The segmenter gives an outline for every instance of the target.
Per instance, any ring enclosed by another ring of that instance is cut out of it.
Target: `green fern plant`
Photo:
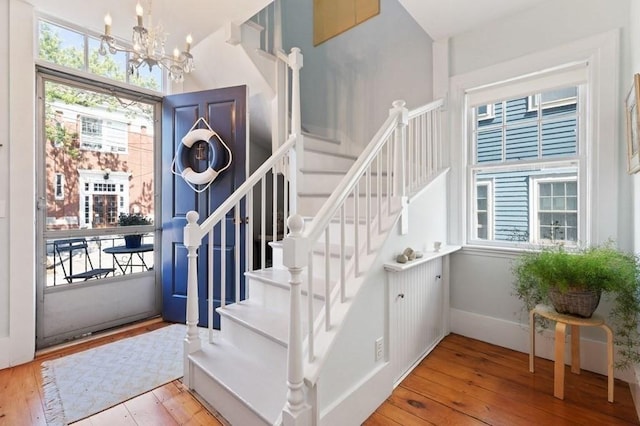
[[[614,340],[619,349],[621,357],[615,365],[619,368],[625,368],[640,361],[640,335],[638,331],[638,322],[640,318],[640,259],[634,254],[618,251],[610,242],[603,245],[584,248],[570,251],[561,245],[546,247],[538,251],[528,251],[519,256],[512,265],[515,295],[521,300],[528,312],[540,303],[549,304],[549,292],[553,287],[562,293],[572,290],[592,290],[601,291],[604,296],[614,303],[609,315],[610,324],[614,332]]]

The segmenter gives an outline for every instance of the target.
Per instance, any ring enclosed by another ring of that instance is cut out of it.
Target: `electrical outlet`
[[[375,340],[375,361],[378,361],[382,359],[384,355],[384,342],[383,337],[381,337]]]

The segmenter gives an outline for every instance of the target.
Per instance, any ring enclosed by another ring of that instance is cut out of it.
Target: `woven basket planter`
[[[562,293],[553,287],[549,292],[549,297],[556,311],[562,314],[568,314],[586,318],[590,318],[597,307],[599,303],[601,295],[601,291],[593,290],[570,290],[565,293]]]

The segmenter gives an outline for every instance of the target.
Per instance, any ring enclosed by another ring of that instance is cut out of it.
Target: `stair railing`
[[[240,301],[241,293],[240,283],[243,273],[249,270],[266,267],[266,250],[268,241],[278,241],[286,230],[278,226],[277,218],[280,212],[284,217],[297,212],[297,178],[303,143],[301,134],[299,73],[302,66],[302,55],[299,48],[293,48],[286,59],[291,74],[292,90],[292,131],[284,143],[278,147],[272,155],[206,219],[199,226],[199,214],[193,210],[186,214],[187,224],[184,230],[184,244],[187,249],[188,266],[187,275],[187,306],[186,311],[187,335],[184,342],[185,366],[184,382],[188,387],[190,378],[188,355],[198,351],[201,347],[197,326],[199,320],[198,303],[199,299],[197,269],[198,250],[204,237],[208,237],[207,266],[207,285],[209,342],[213,342],[214,296],[219,290],[220,296],[220,305],[225,307],[227,300],[226,290],[227,264],[227,220],[232,219],[235,233],[233,258],[235,290],[235,302]],[[260,249],[260,259],[254,259],[254,230],[257,235]],[[288,182],[279,172],[282,163],[287,165]],[[267,234],[268,223],[267,212],[270,207],[272,216],[271,233]],[[219,236],[220,245],[219,250],[214,250],[215,234]],[[244,240],[242,240],[240,225],[246,223]],[[217,255],[219,262],[219,270],[214,270]],[[241,271],[241,260],[244,256],[245,269]],[[214,293],[214,281],[219,286]],[[257,218],[251,218],[255,210],[257,214]],[[267,187],[272,187],[269,195]]]
[[[283,241],[283,261],[290,273],[290,315],[288,354],[288,391],[283,416],[294,424],[305,424],[311,410],[304,396],[312,394],[305,386],[314,386],[340,324],[347,310],[342,307],[357,293],[357,284],[365,271],[360,266],[373,258],[377,247],[406,205],[408,196],[432,178],[442,165],[440,134],[440,109],[443,101],[436,101],[410,112],[406,109],[404,101],[395,101],[387,119],[306,229],[300,215],[293,215],[287,220],[291,232]],[[322,312],[315,313],[313,306],[314,282],[319,276],[323,282],[325,302]],[[307,318],[302,318],[302,273],[306,268]],[[347,235],[346,222],[353,222],[352,235]],[[346,244],[347,237],[353,241],[354,250],[349,251]],[[330,257],[339,257],[338,267],[332,267]],[[306,347],[303,336],[306,332]],[[306,321],[307,329],[302,329]]]

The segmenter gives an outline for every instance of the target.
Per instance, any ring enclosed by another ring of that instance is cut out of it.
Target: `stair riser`
[[[344,177],[344,174],[327,173],[306,173],[302,172],[301,186],[305,192],[316,193],[329,193],[334,187],[335,189]]]
[[[234,396],[223,386],[211,377],[198,366],[192,364],[191,367],[193,373],[190,383],[194,391],[210,404],[232,425],[261,426],[269,425],[264,420],[247,408],[245,404]]]
[[[324,255],[320,253],[314,253],[313,258],[313,273],[316,278],[324,279],[325,275],[325,262]],[[330,277],[332,281],[339,279],[340,275],[340,260],[338,256],[330,256]],[[273,253],[279,253],[274,258],[282,259],[282,249],[278,247]],[[280,262],[278,268],[279,269],[287,269]],[[363,242],[364,233],[363,232],[360,236]],[[252,290],[250,288],[250,297],[253,297]],[[349,263],[349,257],[345,262]],[[332,243],[337,243],[337,240]],[[274,259],[274,266],[276,264]]]
[[[325,280],[326,275],[325,255],[319,253],[315,253],[312,257],[313,267],[312,271],[315,279]],[[329,276],[331,283],[335,283],[339,280],[341,275],[340,268],[341,268],[340,259],[338,256],[329,256],[329,265],[330,267]],[[348,257],[345,261],[345,266],[348,271],[349,263],[350,259]]]
[[[346,173],[345,174],[327,173],[304,173],[303,171],[301,180],[303,189],[305,193],[329,193],[340,184]],[[386,177],[382,177],[380,181],[380,186],[383,190],[383,193],[387,193],[387,187],[393,183],[387,182]],[[370,183],[372,191],[377,191],[378,185],[378,179],[373,175]],[[359,188],[359,193],[364,196],[366,193],[366,184],[362,182]]]
[[[320,209],[327,200],[327,196],[318,196],[302,195],[299,197],[298,208],[298,213],[304,216],[315,216]],[[351,217],[355,216],[354,209],[354,203],[350,198],[345,204],[345,214],[347,217]],[[366,207],[365,201],[367,197],[360,197],[359,210],[359,217],[361,218],[365,217]],[[371,197],[371,205],[372,215],[374,215],[377,210],[377,197]],[[383,195],[382,202],[382,208],[387,202],[387,197]]]
[[[344,233],[345,245],[351,247],[355,245],[355,225],[351,222],[345,222],[344,227]],[[341,223],[333,221],[329,225],[329,233],[330,243],[339,245],[341,236]],[[362,223],[358,225],[359,239],[361,242],[364,237],[366,229],[366,224]],[[307,220],[305,224],[305,228],[311,225],[311,220]],[[320,238],[324,242],[324,236]]]
[[[268,365],[271,363],[279,363],[286,359],[286,348],[279,343],[256,332],[240,323],[221,315],[221,324],[220,329],[222,338],[244,352],[252,354],[260,354],[260,358]]]
[[[316,169],[348,170],[354,162],[354,159],[346,157],[334,155],[330,153],[319,152],[317,151],[305,150],[304,155],[304,167],[308,168],[312,167]]]
[[[286,288],[276,286],[257,280],[249,279],[249,299],[269,307],[270,309],[277,310],[281,312],[289,312],[289,307],[290,291]],[[306,294],[307,282],[303,283],[303,288],[305,292],[302,296],[303,315],[306,315],[306,309],[308,302]],[[318,312],[321,307],[324,306],[324,302],[320,299],[314,298],[314,312]]]

